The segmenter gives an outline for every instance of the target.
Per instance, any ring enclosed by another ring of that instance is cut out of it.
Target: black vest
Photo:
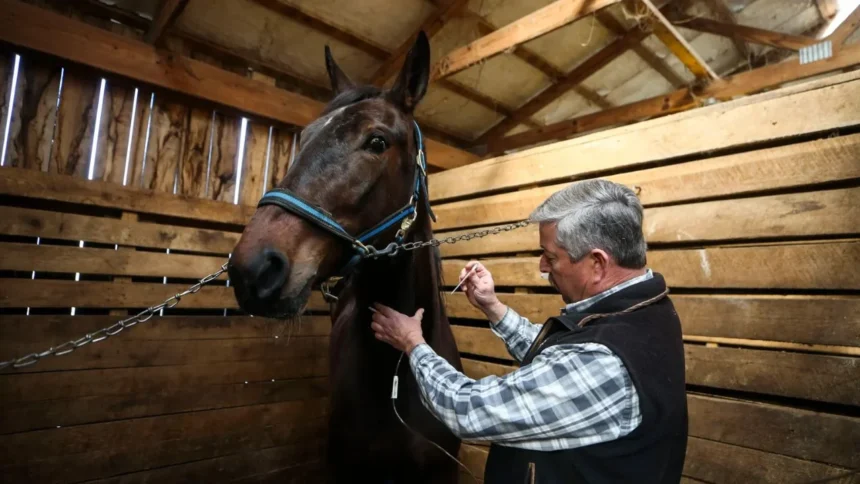
[[[485,470],[485,484],[615,483],[660,484],[676,483],[680,481],[686,450],[688,425],[685,389],[685,363],[680,321],[667,292],[665,281],[660,274],[654,273],[653,278],[633,285],[603,299],[581,313],[574,312],[549,319],[531,347],[522,364],[528,364],[539,353],[553,345],[593,342],[605,345],[622,360],[638,393],[642,422],[633,432],[616,440],[568,450],[541,452],[495,444],[491,446]]]

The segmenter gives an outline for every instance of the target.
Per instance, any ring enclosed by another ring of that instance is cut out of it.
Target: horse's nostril
[[[262,300],[270,297],[281,289],[286,280],[288,273],[288,261],[284,254],[275,249],[267,248],[258,257],[255,273],[256,273],[256,279],[254,283],[257,298]]]

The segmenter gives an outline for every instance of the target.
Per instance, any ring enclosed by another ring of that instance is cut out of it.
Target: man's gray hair
[[[646,265],[646,244],[642,228],[643,208],[636,194],[626,186],[605,180],[594,179],[575,182],[550,196],[529,217],[530,222],[556,224],[556,243],[567,251],[575,262],[594,249],[603,249],[622,267],[638,269]]]

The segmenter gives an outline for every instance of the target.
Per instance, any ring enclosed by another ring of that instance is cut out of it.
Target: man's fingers
[[[416,312],[414,316],[414,318],[419,320],[420,321],[422,320],[424,312],[424,310],[423,308],[419,308]]]

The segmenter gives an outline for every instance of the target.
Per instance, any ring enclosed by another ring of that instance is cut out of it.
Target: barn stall
[[[649,265],[666,276],[685,331],[690,437],[684,475],[687,482],[805,482],[838,476],[860,466],[860,270],[860,187],[860,44],[858,9],[839,1],[757,1],[590,2],[512,1],[313,2],[256,0],[68,2],[0,1],[0,126],[3,138],[0,219],[0,362],[89,336],[97,341],[106,327],[169,299],[224,265],[259,197],[288,171],[301,128],[313,119],[329,97],[322,52],[326,43],[353,79],[384,84],[396,72],[415,33],[422,28],[431,38],[434,79],[416,117],[428,139],[430,190],[440,238],[520,221],[545,197],[572,180],[602,176],[634,187],[645,206]],[[0,370],[1,482],[319,482],[326,424],[329,307],[316,292],[300,326],[248,316],[238,310],[226,273],[138,326],[32,365]],[[537,275],[537,230],[528,228],[440,247],[448,290],[465,261],[478,257],[493,270],[504,300],[537,323],[558,312],[562,302]],[[445,296],[466,372],[474,378],[511,371],[515,364],[476,311],[458,294]],[[459,458],[481,479],[486,446],[466,442]],[[394,8],[400,18],[380,25],[362,23]],[[856,474],[830,482],[856,482]]]

